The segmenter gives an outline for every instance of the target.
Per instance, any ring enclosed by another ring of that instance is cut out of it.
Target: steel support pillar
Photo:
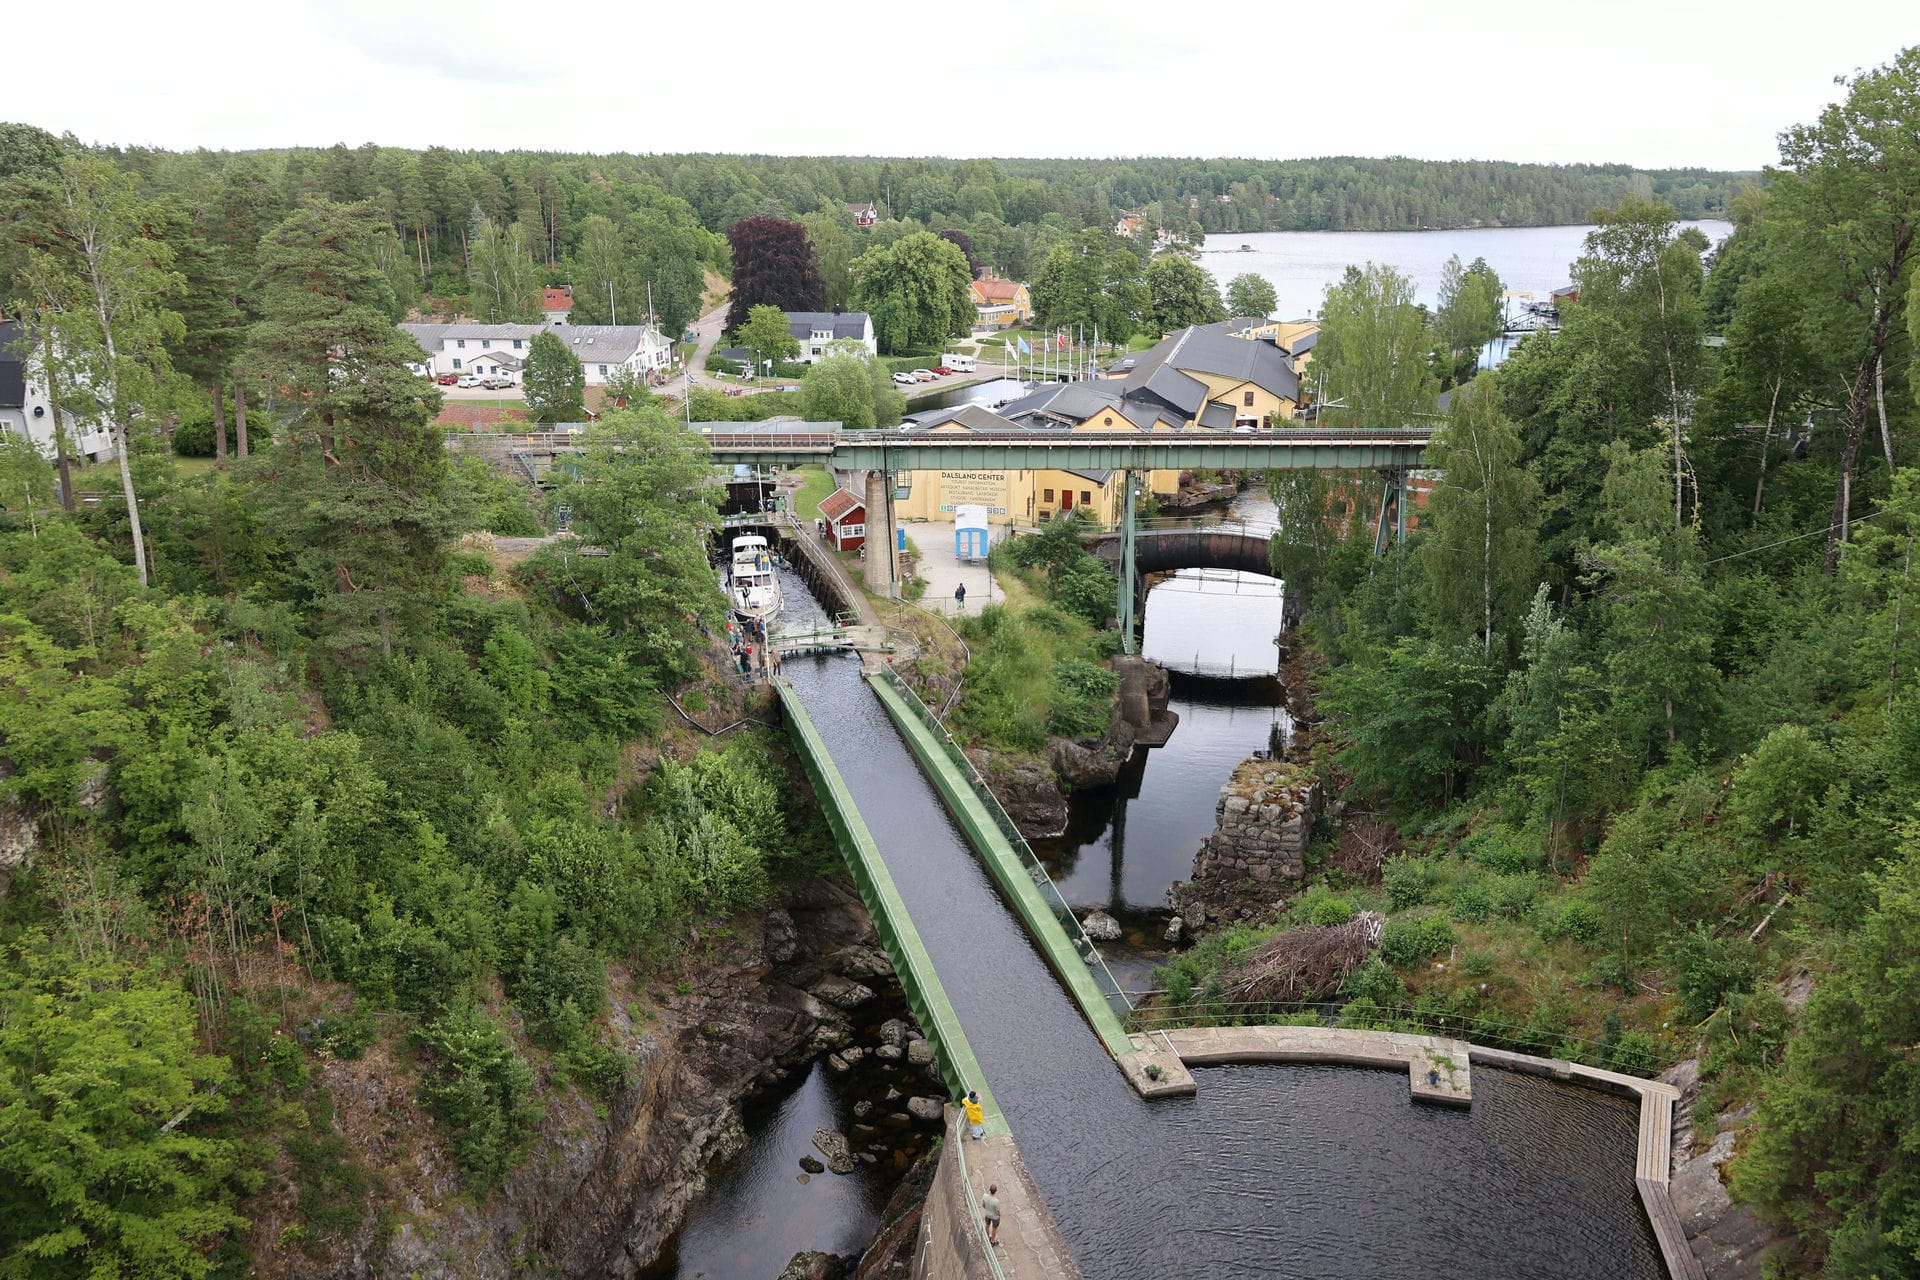
[[[1118,587],[1118,616],[1122,640],[1122,652],[1130,656],[1135,653],[1136,603],[1135,477],[1132,471],[1122,471],[1123,507],[1121,534],[1121,568]]]
[[[1391,473],[1383,473],[1384,483],[1376,520],[1376,528],[1373,552],[1374,557],[1378,558],[1384,555],[1388,530],[1388,510],[1394,487]]]
[[[1396,522],[1396,545],[1403,548],[1405,541],[1408,498],[1407,477],[1404,471],[1394,471]]]
[[[1406,472],[1397,470],[1383,472],[1384,484],[1376,521],[1376,529],[1373,553],[1376,558],[1384,555],[1388,536],[1389,524],[1389,509],[1391,508],[1396,540],[1397,544],[1404,544],[1406,525]]]

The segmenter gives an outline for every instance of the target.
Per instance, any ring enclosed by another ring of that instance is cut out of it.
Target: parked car
[[[516,385],[511,377],[500,375],[494,375],[482,379],[479,385],[486,389],[510,389]]]
[[[912,385],[918,381],[911,372],[904,371],[893,373],[892,380],[896,385]]]
[[[437,383],[442,386],[455,385],[460,381],[460,375],[452,373],[443,373],[437,376]]]
[[[911,376],[915,382],[925,382],[932,381],[935,376],[931,370],[922,368],[911,371]]]
[[[936,377],[943,376],[948,376],[955,371],[951,368],[943,365],[941,366],[936,366],[932,371]]]
[[[461,388],[474,388],[481,385],[481,379],[476,375],[469,374],[458,376],[456,385]]]

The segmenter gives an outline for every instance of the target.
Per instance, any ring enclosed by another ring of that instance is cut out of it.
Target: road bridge
[[[891,474],[917,470],[1105,470],[1122,472],[1123,512],[1119,533],[1117,613],[1124,653],[1134,652],[1138,572],[1134,533],[1139,474],[1154,470],[1378,470],[1386,478],[1376,530],[1375,554],[1383,552],[1389,527],[1405,538],[1405,474],[1419,465],[1433,432],[1431,427],[1363,428],[1289,427],[1243,433],[1209,431],[1109,432],[1029,430],[943,432],[909,429],[847,430],[837,423],[690,424],[705,441],[716,464],[762,466],[822,465],[837,471],[865,471],[869,538],[886,552],[865,558],[866,586],[880,594],[892,594],[900,584]],[[448,448],[480,453],[538,483],[583,448],[581,424],[562,424],[551,432],[520,434],[448,432]]]

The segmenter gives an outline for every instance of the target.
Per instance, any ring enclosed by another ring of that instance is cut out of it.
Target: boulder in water
[[[1097,942],[1109,942],[1119,940],[1123,935],[1123,930],[1118,921],[1104,911],[1097,909],[1088,913],[1081,921],[1082,927],[1089,938]]]
[[[845,1135],[835,1130],[823,1128],[815,1131],[812,1138],[813,1144],[826,1158],[827,1167],[836,1174],[850,1174],[855,1166],[849,1142]]]

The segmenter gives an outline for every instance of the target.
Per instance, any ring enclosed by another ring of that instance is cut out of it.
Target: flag
[[[1067,346],[1066,336],[1064,331],[1056,331],[1056,350],[1064,352]]]
[[[1017,337],[1017,342],[1020,353],[1024,355],[1030,355],[1032,350],[1030,345],[1024,337]]]

